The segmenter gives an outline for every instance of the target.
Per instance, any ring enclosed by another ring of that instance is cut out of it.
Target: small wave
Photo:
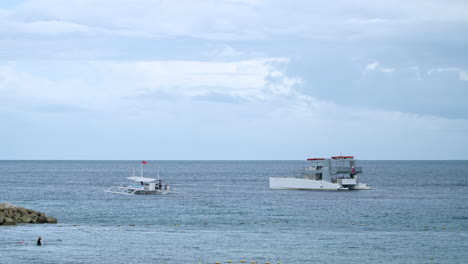
[[[468,220],[468,216],[456,216],[452,217],[452,219],[461,220]]]

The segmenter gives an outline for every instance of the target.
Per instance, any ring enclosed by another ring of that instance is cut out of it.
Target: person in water
[[[41,239],[41,237],[38,237],[37,244],[37,246],[42,246]]]

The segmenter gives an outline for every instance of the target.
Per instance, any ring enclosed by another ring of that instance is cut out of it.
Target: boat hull
[[[136,195],[165,195],[172,191],[172,189],[164,189],[150,190],[146,190],[143,188],[137,188],[125,186],[114,186],[107,189],[106,192],[111,193],[117,194]]]
[[[139,190],[134,193],[137,195],[164,195],[170,192],[169,190],[161,190],[153,191],[143,190]]]
[[[362,183],[357,183],[357,184],[349,186],[346,186],[351,190],[370,190],[373,189],[366,184]]]
[[[305,179],[296,178],[274,177],[269,177],[269,185],[270,189],[280,189],[303,190],[348,190],[349,188],[337,183],[333,183],[325,181]]]

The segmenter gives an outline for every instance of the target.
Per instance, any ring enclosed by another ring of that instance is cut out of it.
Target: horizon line
[[[197,159],[138,159],[0,159],[0,161],[307,161],[307,159]],[[353,160],[374,161],[468,161],[468,159],[355,159]]]

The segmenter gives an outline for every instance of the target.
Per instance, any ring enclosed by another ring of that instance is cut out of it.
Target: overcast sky
[[[0,159],[106,159],[189,160],[222,159],[256,160],[275,159],[298,160],[336,155],[353,155],[359,159],[468,159],[468,1],[400,0],[389,1],[367,0],[344,1],[221,0],[191,1],[119,0],[35,0],[23,1],[1,0],[0,8]]]

